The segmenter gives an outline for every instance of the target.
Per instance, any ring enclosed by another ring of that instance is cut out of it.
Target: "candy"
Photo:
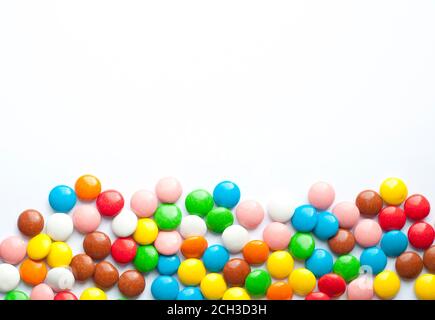
[[[180,182],[176,178],[172,177],[167,177],[159,180],[155,188],[155,192],[158,199],[163,203],[168,203],[168,204],[177,202],[180,197],[182,193],[182,188]]]
[[[423,261],[424,265],[429,272],[431,273],[435,273],[435,246],[431,246],[431,247],[425,250],[423,257]]]
[[[78,300],[76,296],[72,293],[68,291],[62,291],[64,292],[60,292],[55,295],[54,300]]]
[[[223,181],[218,184],[214,189],[213,194],[213,199],[217,206],[226,208],[230,209],[236,206],[239,201],[241,196],[239,187],[234,183],[230,181]]]
[[[179,300],[187,300],[191,301],[192,300],[203,300],[204,298],[199,288],[197,287],[185,287],[185,288],[181,290],[178,294],[176,299]]]
[[[135,232],[137,225],[137,221],[138,221],[137,217],[133,212],[129,211],[122,211],[122,212],[113,218],[112,222],[111,227],[114,234],[118,237],[126,237],[130,236]]]
[[[358,278],[349,283],[348,287],[347,288],[347,295],[349,300],[372,300],[374,295],[373,288],[373,280],[370,278],[366,276],[362,276]]]
[[[212,231],[216,233],[221,233],[228,227],[233,224],[234,220],[234,219],[233,215],[231,211],[223,207],[218,207],[213,209],[209,212],[205,218],[205,221],[208,228]]]
[[[206,275],[206,270],[204,265],[202,261],[198,259],[190,258],[192,259],[187,259],[181,262],[180,266],[179,266],[177,274],[180,281],[183,285],[190,286],[194,286],[199,284]]]
[[[96,203],[97,208],[101,215],[108,217],[113,217],[120,213],[124,206],[124,199],[120,192],[113,190],[108,190],[99,194],[97,198]]]
[[[380,195],[376,192],[372,190],[365,190],[358,194],[355,203],[359,210],[362,215],[364,215],[372,217],[376,216],[380,211],[381,210],[383,205],[383,201]]]
[[[30,295],[30,300],[53,300],[55,295],[52,289],[47,284],[43,283],[41,283],[33,288]]]
[[[388,257],[396,257],[403,253],[406,249],[408,245],[408,240],[405,234],[398,230],[394,230],[388,232],[383,235],[381,242],[381,247],[382,249]]]
[[[430,204],[428,200],[422,195],[420,195],[416,194],[411,196],[405,201],[404,206],[404,211],[406,215],[409,219],[416,220],[421,220],[428,216],[430,212]]]
[[[35,261],[28,259],[24,260],[19,269],[21,280],[27,284],[33,286],[35,286],[41,283],[45,280],[47,273],[47,267],[45,261]]]
[[[226,290],[222,298],[222,300],[249,300],[251,299],[249,295],[244,288],[234,287],[234,288],[230,288]]]
[[[375,294],[381,299],[387,300],[392,299],[396,296],[400,289],[400,280],[396,273],[392,271],[386,270],[377,275],[374,280],[373,286]]]
[[[277,279],[283,279],[289,276],[293,269],[294,261],[291,255],[287,251],[283,251],[279,250],[272,253],[268,258],[266,266],[271,276]]]
[[[176,205],[172,204],[161,204],[157,209],[154,215],[154,219],[157,225],[160,230],[169,231],[174,230],[180,225],[182,218],[182,214],[180,209]]]
[[[87,174],[78,178],[75,184],[75,191],[77,196],[80,200],[87,201],[91,201],[97,198],[101,191],[101,184],[97,177]]]
[[[381,238],[382,234],[382,230],[378,223],[372,220],[368,219],[362,219],[356,226],[354,230],[354,236],[356,241],[360,246],[364,248],[371,247],[377,245]]]
[[[200,284],[200,288],[203,295],[206,299],[210,300],[214,300],[221,299],[227,289],[227,286],[224,279],[222,275],[217,273],[208,273],[202,280]]]
[[[201,258],[204,252],[208,246],[208,244],[207,240],[203,237],[192,237],[185,239],[182,243],[180,250],[184,257],[187,258]]]
[[[271,199],[269,201],[267,205],[267,211],[269,216],[272,221],[284,223],[289,222],[292,217],[295,211],[296,207],[293,200],[284,194],[277,194]]]
[[[27,254],[31,260],[41,260],[45,258],[49,254],[51,247],[52,242],[49,236],[45,234],[40,234],[30,239],[27,246]]]
[[[238,205],[236,209],[236,216],[239,224],[247,229],[254,229],[261,224],[264,218],[264,210],[261,205],[257,202],[252,200],[245,200]]]
[[[319,291],[324,293],[328,295],[328,296],[332,298],[336,298],[342,295],[346,290],[346,283],[344,279],[339,275],[331,273],[323,275],[319,280],[318,283],[318,287]]]
[[[133,212],[140,218],[147,218],[152,216],[155,212],[157,208],[158,204],[158,200],[156,196],[153,192],[146,190],[140,190],[135,192],[131,198],[130,202],[130,206]]]
[[[213,272],[218,272],[222,271],[222,270],[229,259],[230,256],[228,250],[224,247],[220,245],[213,245],[209,247],[208,247],[205,251],[202,258],[204,264],[207,270]]]
[[[414,279],[420,274],[423,269],[423,261],[418,254],[414,252],[409,251],[403,253],[399,256],[397,258],[395,263],[395,267],[397,272],[400,277],[407,279]]]
[[[168,276],[159,276],[155,278],[151,286],[151,292],[153,296],[156,300],[175,300],[179,293],[179,285],[177,281],[174,277]]]
[[[144,246],[139,246],[137,250],[136,255],[133,261],[133,263],[135,267],[138,271],[143,273],[152,271],[156,268],[159,262],[159,256],[158,252],[153,245],[146,245]]]
[[[46,231],[47,235],[54,241],[66,241],[71,235],[74,229],[73,222],[70,216],[62,213],[55,213],[47,218]]]
[[[419,222],[415,222],[408,230],[408,238],[411,245],[418,249],[425,249],[429,248],[432,244],[434,240],[435,236],[435,232],[433,227],[425,222],[421,221]]]
[[[384,251],[376,247],[370,247],[372,248],[367,248],[363,250],[360,256],[360,263],[362,266],[366,266],[370,267],[372,273],[376,275],[377,274],[384,270],[387,264],[387,257],[384,252]]]
[[[312,292],[316,285],[316,278],[312,272],[304,268],[300,268],[293,271],[290,275],[288,280],[291,287],[294,293],[300,296],[305,296]]]
[[[147,218],[142,218],[137,221],[137,224],[136,229],[133,234],[133,238],[137,243],[141,245],[145,245],[152,244],[156,239],[158,235],[158,229],[157,225],[154,221],[154,220]]]
[[[56,267],[49,270],[46,277],[45,282],[56,292],[64,291],[64,290],[68,291],[72,289],[75,283],[75,279],[72,273],[69,269],[62,267]]]
[[[53,242],[49,253],[47,257],[47,263],[51,268],[69,266],[70,263],[72,259],[72,251],[68,244],[64,242]]]
[[[124,264],[131,262],[134,258],[136,254],[137,250],[137,245],[133,239],[131,238],[119,238],[115,240],[115,241],[112,245],[111,249],[111,253],[112,257],[115,261],[119,263]]]
[[[342,202],[335,205],[335,206],[332,211],[332,212],[338,220],[340,227],[346,229],[350,229],[354,227],[358,221],[360,216],[360,212],[358,208],[354,203],[350,202]]]
[[[317,219],[317,223],[313,231],[314,235],[318,238],[322,240],[326,240],[334,236],[335,236],[338,231],[339,227],[339,223],[336,217],[332,214],[328,212],[322,212],[318,214]]]
[[[245,281],[245,285],[247,292],[251,295],[256,297],[260,297],[266,295],[268,289],[271,284],[271,277],[266,271],[262,270],[255,270],[251,272],[250,272],[246,278]]]
[[[308,192],[308,199],[311,205],[320,210],[326,210],[331,206],[334,201],[335,197],[335,192],[332,186],[325,182],[317,182],[311,186]]]
[[[312,292],[306,296],[305,299],[306,300],[330,300],[330,297],[326,294],[322,292]]]
[[[76,280],[81,281],[85,281],[90,278],[93,277],[95,270],[95,266],[94,262],[92,258],[86,254],[78,254],[72,258],[72,260],[70,264],[71,270]]]
[[[172,255],[177,253],[182,243],[182,239],[180,235],[177,231],[172,231],[166,232],[163,231],[159,232],[154,244],[155,247],[160,254],[167,255]]]
[[[274,283],[270,285],[267,291],[266,296],[268,300],[291,300],[293,295],[293,291],[290,285],[290,284],[280,281]]]
[[[5,262],[10,264],[15,265],[21,262],[24,258],[26,254],[26,244],[20,237],[16,236],[10,236],[2,241],[0,244],[0,258]]]
[[[105,233],[96,231],[86,235],[83,242],[83,246],[85,253],[95,260],[100,260],[106,258],[110,254],[111,248],[111,242],[109,237]]]
[[[242,251],[244,259],[246,260],[246,262],[252,265],[259,265],[265,263],[268,258],[270,250],[269,249],[266,243],[260,240],[252,240],[245,245]]]
[[[206,224],[203,219],[198,216],[194,215],[190,215],[190,216],[183,217],[181,223],[179,227],[179,231],[181,235],[183,238],[187,238],[195,236],[205,236],[207,232],[207,228]]]
[[[180,259],[177,255],[173,255],[169,256],[160,255],[158,259],[158,262],[157,269],[160,275],[172,275],[176,273],[179,267],[180,263]]]
[[[406,222],[406,216],[404,211],[399,207],[391,206],[387,206],[389,207],[386,207],[379,213],[378,220],[381,227],[384,231],[399,230],[403,228]]]
[[[4,300],[29,300],[29,298],[27,294],[21,291],[17,290],[14,290],[9,292],[5,295]]]
[[[304,206],[297,207],[291,219],[291,223],[296,230],[300,232],[308,232],[312,231],[315,227],[317,223],[317,210],[313,206],[309,205],[302,205]]]
[[[287,248],[289,244],[291,237],[291,232],[288,226],[282,223],[278,222],[273,222],[268,224],[263,231],[263,239],[271,250],[282,250]]]
[[[233,253],[237,253],[241,251],[249,240],[249,234],[247,230],[243,227],[239,225],[233,225],[226,228],[222,234],[222,241],[224,245],[228,250],[229,252]]]
[[[401,179],[397,178],[388,178],[381,183],[380,190],[380,194],[383,200],[387,203],[391,205],[400,205],[406,198],[408,194],[407,188],[405,184]]]
[[[83,291],[80,297],[80,300],[107,300],[107,297],[104,291],[100,290],[102,289],[91,287],[93,288],[88,288]]]
[[[118,287],[119,290],[124,296],[129,298],[139,296],[144,291],[146,283],[145,284],[145,279],[142,274],[135,270],[127,270],[119,276]]]
[[[328,245],[332,252],[338,255],[340,255],[347,254],[351,252],[355,246],[355,239],[353,233],[347,230],[343,229],[339,229],[336,235],[328,240]]]
[[[76,230],[84,234],[90,233],[95,231],[99,227],[101,220],[101,216],[97,209],[90,205],[80,205],[73,210],[72,217],[73,224]]]
[[[315,249],[313,253],[305,262],[305,268],[311,271],[317,278],[329,273],[332,272],[333,266],[333,258],[331,254],[327,251],[323,249]]]
[[[245,283],[246,277],[250,274],[251,270],[250,266],[245,260],[237,258],[233,258],[226,263],[223,269],[223,275],[225,280],[229,285],[236,286],[243,286]]]
[[[42,231],[44,227],[44,220],[42,216],[38,211],[31,209],[22,212],[19,217],[17,222],[17,226],[21,233],[26,236],[30,237],[34,237]]]
[[[289,250],[293,257],[300,260],[304,260],[308,258],[312,255],[315,247],[315,243],[314,239],[311,234],[298,232],[292,236],[289,246]]]
[[[350,282],[358,276],[360,267],[360,263],[358,259],[352,255],[343,255],[338,258],[335,262],[333,268],[333,272],[339,275],[344,278],[346,282]]]
[[[414,288],[417,298],[421,300],[435,300],[435,275],[431,274],[424,274],[417,278],[415,282]]]
[[[95,271],[93,277],[95,284],[99,287],[103,289],[109,289],[111,288],[118,282],[119,278],[119,273],[116,267],[108,261],[101,261],[95,265]]]
[[[49,198],[49,203],[52,208],[55,212],[67,213],[74,207],[77,201],[76,195],[73,189],[64,185],[60,185],[55,187],[50,191]]]
[[[187,211],[192,215],[196,215],[200,217],[204,217],[213,209],[214,205],[214,201],[212,195],[207,191],[202,189],[198,189],[193,191],[188,194],[185,200],[185,206]]]

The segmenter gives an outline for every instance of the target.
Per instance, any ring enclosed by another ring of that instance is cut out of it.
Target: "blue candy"
[[[213,192],[213,197],[215,202],[217,206],[224,207],[230,209],[236,206],[240,199],[241,194],[238,186],[234,183],[230,181],[223,181],[216,186]]]
[[[305,263],[305,267],[309,270],[318,278],[333,271],[333,258],[331,254],[327,250],[321,249],[315,249],[312,255],[307,259]]]
[[[174,300],[177,298],[179,291],[179,285],[175,277],[167,276],[159,276],[155,278],[151,286],[151,292],[153,296],[156,300]]]
[[[384,234],[381,240],[381,247],[382,249],[388,257],[397,257],[403,253],[407,249],[408,245],[408,239],[406,235],[402,232],[398,230],[394,230],[388,232]]]
[[[204,300],[204,298],[199,288],[197,287],[185,287],[184,289],[180,291],[177,297],[177,300]]]
[[[339,223],[337,218],[332,213],[328,212],[322,212],[318,214],[317,219],[317,223],[315,227],[313,232],[316,237],[322,240],[327,240],[332,237],[335,236],[338,231],[339,227]]]
[[[208,271],[213,272],[218,272],[222,271],[222,270],[229,259],[230,257],[229,253],[227,249],[221,245],[213,245],[209,247],[205,250],[205,251],[202,258],[204,265]]]
[[[384,270],[387,264],[387,257],[384,252],[384,251],[377,247],[370,247],[372,248],[367,248],[363,250],[360,256],[360,262],[361,266],[367,266],[371,268],[372,273],[376,275]]]
[[[292,217],[291,222],[293,226],[297,231],[304,232],[308,232],[312,231],[315,227],[317,223],[318,215],[317,210],[313,206],[309,205],[303,205],[296,208],[296,209]]]
[[[64,185],[60,185],[55,187],[50,191],[49,198],[49,203],[52,208],[55,212],[63,213],[67,213],[76,205],[77,199],[75,192],[72,188]]]
[[[176,273],[180,264],[180,259],[177,255],[173,255],[169,256],[160,255],[158,261],[157,269],[160,274],[163,275],[172,275]]]

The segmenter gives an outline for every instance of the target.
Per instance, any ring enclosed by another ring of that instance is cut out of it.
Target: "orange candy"
[[[291,287],[288,283],[279,281],[281,282],[276,282],[274,283],[268,288],[266,296],[268,300],[291,300],[293,295],[293,292]]]
[[[101,192],[101,184],[99,180],[95,176],[91,175],[84,175],[79,178],[78,179],[75,184],[75,191],[77,196],[80,200],[89,201],[96,199]]]
[[[255,265],[262,264],[268,259],[269,253],[270,251],[268,246],[264,241],[258,240],[252,240],[245,245],[242,252],[243,254],[244,259],[250,264]]]
[[[204,252],[207,248],[208,247],[208,243],[206,239],[204,237],[200,236],[193,236],[195,237],[190,237],[184,240],[180,248],[181,252],[185,258],[197,258],[195,259],[201,258]]]
[[[30,259],[26,259],[20,266],[20,276],[23,281],[31,286],[35,286],[42,283],[45,279],[47,274],[47,267],[45,262],[41,261],[34,261]]]

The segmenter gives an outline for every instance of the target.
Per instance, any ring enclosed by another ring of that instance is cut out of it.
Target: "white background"
[[[230,179],[238,182],[244,199],[253,198],[265,203],[275,189],[285,189],[302,204],[310,183],[324,179],[335,185],[338,201],[354,199],[358,192],[366,188],[376,188],[387,176],[400,176],[407,182],[411,193],[421,192],[434,202],[433,175],[435,168],[434,138],[435,74],[435,2],[427,0],[311,1],[39,1],[4,1],[0,3],[0,175],[1,211],[0,238],[16,233],[16,218],[22,210],[31,207],[50,215],[47,199],[49,190],[57,184],[72,184],[79,175],[91,172],[101,179],[104,189],[115,188],[122,191],[128,203],[131,193],[142,188],[152,189],[159,177],[170,175],[178,176],[186,192],[201,186],[210,190],[221,180]],[[399,298],[414,298],[412,283],[405,283]],[[70,242],[76,254],[81,250],[81,238],[75,234]],[[145,297],[149,297],[152,275],[148,275]],[[117,298],[119,294],[116,289],[109,291],[110,298]],[[262,226],[252,238],[260,238]],[[80,295],[83,285],[74,291]],[[210,236],[210,243],[220,239]]]

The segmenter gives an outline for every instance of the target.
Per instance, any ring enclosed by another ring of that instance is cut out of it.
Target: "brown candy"
[[[119,273],[117,269],[110,262],[106,261],[102,261],[102,262],[97,263],[95,267],[94,277],[94,281],[97,286],[104,289],[108,289],[114,286],[118,281],[119,277]]]
[[[423,257],[423,261],[424,265],[429,272],[431,273],[435,273],[435,245],[425,250]]]
[[[361,214],[372,217],[377,215],[381,210],[383,206],[383,200],[380,195],[376,192],[372,190],[367,190],[360,192],[356,199],[356,205],[358,208]]]
[[[145,279],[142,274],[135,270],[128,270],[123,273],[120,277],[118,283],[118,287],[121,293],[126,297],[135,297],[139,295],[144,291],[145,287]]]
[[[92,258],[96,260],[100,260],[106,258],[110,254],[111,250],[111,243],[110,239],[107,235],[102,232],[97,231],[86,235],[83,244],[84,251]]]
[[[44,226],[44,219],[42,215],[37,211],[32,209],[28,209],[21,213],[18,219],[17,224],[18,228],[25,236],[32,237],[37,235],[43,230]]]
[[[340,255],[347,254],[351,252],[355,246],[355,239],[353,233],[347,230],[343,229],[339,229],[339,230],[335,236],[328,240],[328,244],[332,252],[338,255]]]
[[[245,260],[238,258],[233,258],[226,263],[223,270],[223,274],[224,278],[229,285],[236,286],[242,286],[245,284],[245,280],[248,275],[251,271],[249,264]]]
[[[79,254],[75,256],[74,256],[71,262],[70,266],[72,270],[72,272],[76,280],[81,281],[85,281],[90,278],[94,275],[95,268],[95,264],[92,258],[89,256],[85,254]]]
[[[395,264],[396,270],[400,277],[407,279],[412,279],[417,277],[421,272],[423,268],[423,262],[420,256],[414,252],[408,251],[401,254],[396,260]]]

